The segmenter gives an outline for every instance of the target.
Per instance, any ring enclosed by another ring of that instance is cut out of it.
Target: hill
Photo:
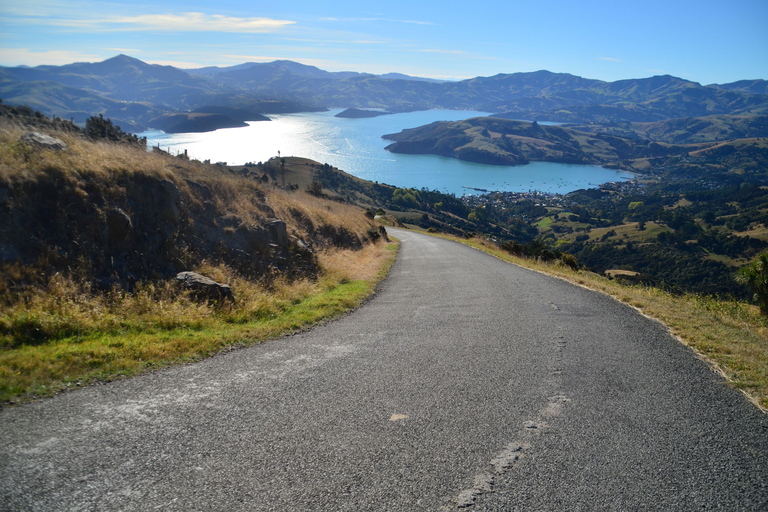
[[[5,121],[1,134],[3,174],[0,178],[3,202],[2,224],[7,227],[0,235],[0,250],[4,260],[34,267],[46,260],[41,276],[43,283],[52,276],[77,267],[83,278],[107,290],[114,282],[126,286],[143,280],[164,279],[207,262],[227,265],[251,277],[267,276],[276,270],[287,275],[316,275],[319,270],[313,253],[327,247],[360,248],[371,240],[366,232],[373,226],[360,210],[300,192],[291,194],[262,184],[225,167],[175,157],[156,151],[153,155],[138,147],[87,141],[74,132],[55,132],[67,145],[66,151],[55,153],[30,147],[16,149],[24,129]]]
[[[703,117],[691,117],[672,119],[650,123],[620,123],[577,125],[568,125],[574,129],[594,133],[606,134],[635,139],[642,138],[652,141],[674,144],[693,144],[742,139],[768,137],[768,116],[763,115],[733,116],[714,115]]]
[[[146,129],[148,121],[162,114],[189,112],[205,106],[248,108],[260,114],[269,114],[267,103],[278,100],[293,105],[285,111],[307,111],[336,107],[384,110],[398,112],[436,108],[453,109],[470,109],[496,113],[503,118],[576,123],[603,123],[652,122],[676,118],[718,115],[768,115],[768,98],[763,81],[747,81],[719,86],[706,86],[667,75],[647,78],[607,82],[547,71],[505,74],[453,82],[433,81],[398,75],[378,76],[364,73],[344,72],[335,73],[289,61],[244,64],[227,68],[204,68],[186,71],[168,66],[151,65],[124,55],[98,63],[81,63],[59,66],[0,68],[0,97],[9,104],[27,104],[44,113],[83,122],[85,118],[98,112],[136,131]]]
[[[610,136],[599,133],[590,133],[566,127],[541,125],[535,122],[515,121],[492,117],[455,122],[438,122],[393,134],[384,135],[385,139],[395,141],[385,149],[392,152],[415,154],[435,154],[474,162],[497,165],[521,165],[533,161],[547,161],[563,163],[593,164],[634,171],[641,171],[647,167],[650,159],[677,154],[687,154],[689,147],[652,143],[644,139]]]

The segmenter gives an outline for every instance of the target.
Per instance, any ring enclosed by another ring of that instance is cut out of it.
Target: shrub
[[[539,254],[539,259],[544,262],[548,262],[556,259],[556,255],[554,253],[547,249],[543,249]]]
[[[762,314],[768,316],[768,253],[761,253],[752,263],[740,270],[736,277],[737,282],[748,286],[754,294],[754,299],[757,303]]]
[[[322,195],[323,186],[321,182],[314,180],[307,186],[307,192],[320,198]]]
[[[381,235],[379,231],[377,229],[371,228],[372,229],[368,229],[366,233],[369,239],[373,242],[377,242]]]
[[[522,255],[523,249],[522,245],[518,241],[514,240],[510,240],[502,243],[500,247],[511,254],[518,256]]]
[[[563,263],[567,266],[574,270],[578,270],[579,266],[576,258],[572,255],[568,253],[563,253],[560,258]]]

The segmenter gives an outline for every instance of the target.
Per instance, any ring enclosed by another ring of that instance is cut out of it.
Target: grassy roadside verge
[[[320,256],[324,274],[318,281],[274,282],[267,285],[251,283],[235,278],[229,280],[237,299],[233,306],[224,308],[202,305],[171,294],[171,285],[148,288],[130,296],[118,293],[104,297],[93,297],[80,293],[74,283],[61,282],[47,294],[15,310],[0,312],[0,322],[11,325],[49,326],[50,334],[38,343],[22,343],[15,346],[8,338],[0,353],[0,404],[11,404],[51,395],[66,389],[138,374],[171,365],[192,362],[228,349],[250,345],[297,331],[337,317],[357,307],[372,294],[395,260],[399,246],[394,243],[369,244],[361,251],[337,251]],[[228,278],[226,268],[207,268],[206,273],[224,281]]]
[[[476,238],[466,240],[441,234],[433,235],[460,242],[490,254],[505,261],[566,280],[573,283],[611,296],[637,309],[644,315],[659,321],[668,327],[673,335],[690,347],[703,359],[722,373],[733,387],[742,391],[754,403],[764,411],[768,413],[768,319],[760,315],[757,307],[745,303],[689,294],[680,296],[671,294],[660,289],[642,286],[628,286],[590,272],[575,271],[560,263],[545,263],[513,256],[490,242]]]

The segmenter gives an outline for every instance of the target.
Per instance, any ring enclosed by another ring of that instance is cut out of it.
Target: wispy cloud
[[[58,50],[46,51],[35,51],[21,48],[17,49],[11,48],[0,48],[0,62],[4,65],[12,66],[17,65],[60,65],[69,64],[75,62],[92,62],[101,60],[105,57],[95,54],[86,53],[75,51]]]
[[[76,28],[82,30],[116,31],[213,32],[249,33],[271,32],[296,23],[295,21],[256,17],[257,18],[245,18],[195,12],[177,14],[149,14],[133,16],[109,16],[98,18],[65,19],[59,18],[53,18],[46,20],[36,19],[35,22],[56,26]]]
[[[617,58],[607,57],[600,57],[599,60],[614,62],[622,62],[621,60]]]
[[[434,23],[428,21],[410,20],[396,19],[381,17],[357,18],[341,18],[328,17],[324,18],[320,18],[320,21],[337,22],[380,22],[399,23],[406,24],[429,25],[434,25]]]

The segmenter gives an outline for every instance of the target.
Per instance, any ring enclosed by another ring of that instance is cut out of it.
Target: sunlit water
[[[609,181],[620,181],[630,178],[632,174],[593,166],[536,162],[523,166],[496,166],[472,163],[434,155],[406,155],[387,152],[384,148],[392,142],[381,139],[382,135],[388,134],[438,121],[455,121],[488,114],[474,111],[435,110],[389,115],[367,119],[346,119],[333,117],[340,109],[327,112],[272,115],[270,122],[252,122],[246,127],[220,130],[204,133],[166,134],[160,131],[148,131],[138,135],[147,137],[150,148],[158,146],[175,154],[186,151],[191,158],[234,165],[263,161],[276,156],[299,156],[330,164],[361,178],[401,187],[426,188],[459,195],[479,193],[476,189],[499,191],[525,191],[534,190],[559,193],[565,193],[582,188],[590,188]]]

